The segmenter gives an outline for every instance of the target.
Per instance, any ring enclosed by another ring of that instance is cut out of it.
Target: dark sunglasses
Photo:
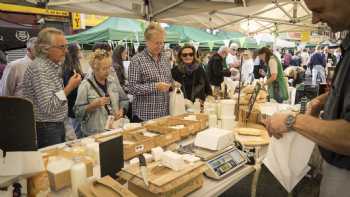
[[[188,56],[193,57],[194,53],[182,53],[181,56],[183,57],[187,57]]]

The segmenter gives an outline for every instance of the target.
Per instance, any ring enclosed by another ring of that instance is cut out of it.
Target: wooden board
[[[149,184],[148,188],[144,183],[141,175],[139,165],[132,165],[127,168],[122,169],[122,170],[118,175],[122,178],[127,180],[153,193],[163,193],[169,191],[190,180],[200,175],[207,170],[207,166],[202,162],[197,162],[192,165],[188,164],[188,166],[182,170],[178,171],[174,171],[170,169],[163,166],[159,166],[160,162],[155,162],[148,164],[149,174]]]
[[[248,123],[246,127],[246,128],[250,128],[259,129],[262,131],[261,134],[261,136],[252,136],[240,135],[237,133],[235,133],[236,137],[236,139],[246,146],[258,146],[265,145],[269,144],[270,140],[270,138],[267,131],[263,125]],[[241,123],[240,122],[236,128],[245,127],[245,124]]]

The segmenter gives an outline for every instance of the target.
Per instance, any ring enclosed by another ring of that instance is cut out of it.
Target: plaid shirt
[[[61,76],[61,66],[54,63],[48,59],[40,57],[36,57],[34,61],[30,64],[25,72],[23,82],[23,96],[33,102],[35,118],[36,122],[63,122],[68,115],[68,107],[67,100],[64,94],[63,84],[63,80]]]
[[[147,49],[146,49],[133,57],[130,64],[128,76],[129,82],[129,93],[133,95],[134,99],[132,105],[133,116],[134,114],[139,118],[146,121],[147,120],[153,119],[169,115],[169,93],[165,93],[157,91],[155,85],[158,82],[162,82],[171,83],[172,81],[171,71],[170,67],[170,63],[163,50],[160,55],[160,61],[156,62],[152,57]]]

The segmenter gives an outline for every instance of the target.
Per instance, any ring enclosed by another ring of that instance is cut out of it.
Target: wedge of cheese
[[[261,136],[263,134],[264,130],[253,128],[236,128],[235,130],[239,135],[254,136]]]

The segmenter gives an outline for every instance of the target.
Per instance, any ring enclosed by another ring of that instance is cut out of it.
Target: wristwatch
[[[287,126],[288,131],[291,131],[293,128],[293,126],[296,121],[296,119],[297,115],[295,114],[289,114],[286,119],[285,122],[286,128]]]

